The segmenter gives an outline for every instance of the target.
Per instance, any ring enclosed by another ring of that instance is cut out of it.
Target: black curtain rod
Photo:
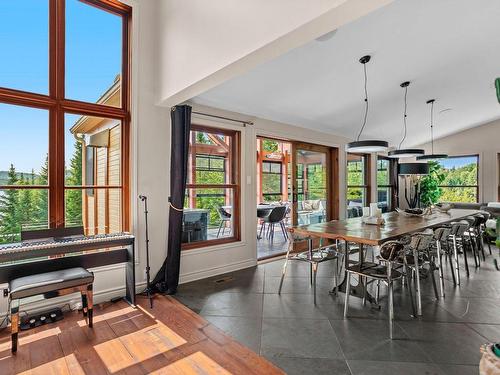
[[[255,123],[248,121],[244,121],[230,118],[226,117],[209,114],[200,112],[193,111],[192,114],[195,114],[210,117],[225,120],[239,123],[243,124],[243,126],[249,125],[253,125]]]

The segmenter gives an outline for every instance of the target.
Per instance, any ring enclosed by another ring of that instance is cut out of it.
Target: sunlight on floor
[[[172,349],[187,343],[187,341],[163,324],[157,321],[157,324],[105,342],[94,346],[94,348],[109,371],[113,373],[133,365],[139,361],[143,361],[153,357],[167,352]],[[134,353],[134,357],[129,353]]]
[[[150,374],[159,375],[174,375],[197,374],[204,374],[231,375],[231,373],[226,370],[202,352],[196,352],[177,361],[163,368],[153,372]]]

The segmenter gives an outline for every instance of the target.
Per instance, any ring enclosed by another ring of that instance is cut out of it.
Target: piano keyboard
[[[117,246],[127,246],[134,242],[134,236],[128,233],[116,233],[112,234],[103,234],[87,236],[73,236],[58,238],[53,238],[0,245],[0,263],[17,260],[26,259],[33,257],[63,254],[70,252],[82,251],[87,250]]]

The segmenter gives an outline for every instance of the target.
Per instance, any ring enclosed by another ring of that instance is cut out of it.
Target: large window
[[[188,177],[183,217],[183,248],[187,249],[228,242],[237,241],[240,237],[239,210],[240,181],[239,174],[239,132],[192,125],[191,129],[188,168]]]
[[[370,180],[369,173],[369,155],[347,153],[347,217],[358,217],[362,215],[362,207],[367,206],[370,201],[370,195],[369,184]]]
[[[96,0],[24,0],[22,1],[0,1],[0,42],[3,52],[0,65],[0,136],[3,142],[0,151],[0,243],[19,240],[21,230],[26,229],[84,226],[86,234],[105,233],[129,230],[129,97],[128,28],[130,17],[130,7],[114,1]]]
[[[282,162],[278,162],[262,161],[262,191],[264,202],[277,202],[282,200],[283,192],[283,185],[282,166]]]
[[[376,173],[377,181],[377,200],[379,208],[381,208],[383,212],[387,212],[393,210],[395,202],[394,201],[394,192],[395,188],[394,177],[394,171],[396,167],[395,165],[396,161],[392,159],[382,156],[377,156],[377,169]]]
[[[479,197],[478,176],[478,162],[479,158],[476,154],[471,156],[464,156],[450,157],[446,159],[442,159],[438,161],[441,167],[441,171],[445,177],[441,185],[442,194],[439,201],[446,202],[478,202]]]

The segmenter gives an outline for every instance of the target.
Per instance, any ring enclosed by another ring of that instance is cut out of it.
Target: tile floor
[[[176,298],[239,341],[264,356],[290,374],[372,374],[401,374],[454,375],[477,374],[481,344],[492,341],[500,341],[500,273],[493,267],[493,256],[489,255],[480,268],[472,268],[469,280],[462,272],[462,285],[454,288],[449,269],[445,269],[445,300],[435,300],[430,279],[423,279],[423,317],[417,319],[410,317],[410,304],[404,288],[397,286],[395,300],[395,340],[388,340],[386,297],[385,287],[381,288],[381,310],[362,305],[361,300],[354,297],[350,299],[350,318],[343,320],[344,294],[332,295],[328,293],[332,286],[333,264],[323,263],[318,268],[318,301],[315,307],[309,283],[307,264],[292,262],[289,267],[281,296],[277,294],[283,259],[225,275],[228,281],[217,283],[221,276],[181,285]],[[498,249],[493,248],[494,253],[498,258]]]

